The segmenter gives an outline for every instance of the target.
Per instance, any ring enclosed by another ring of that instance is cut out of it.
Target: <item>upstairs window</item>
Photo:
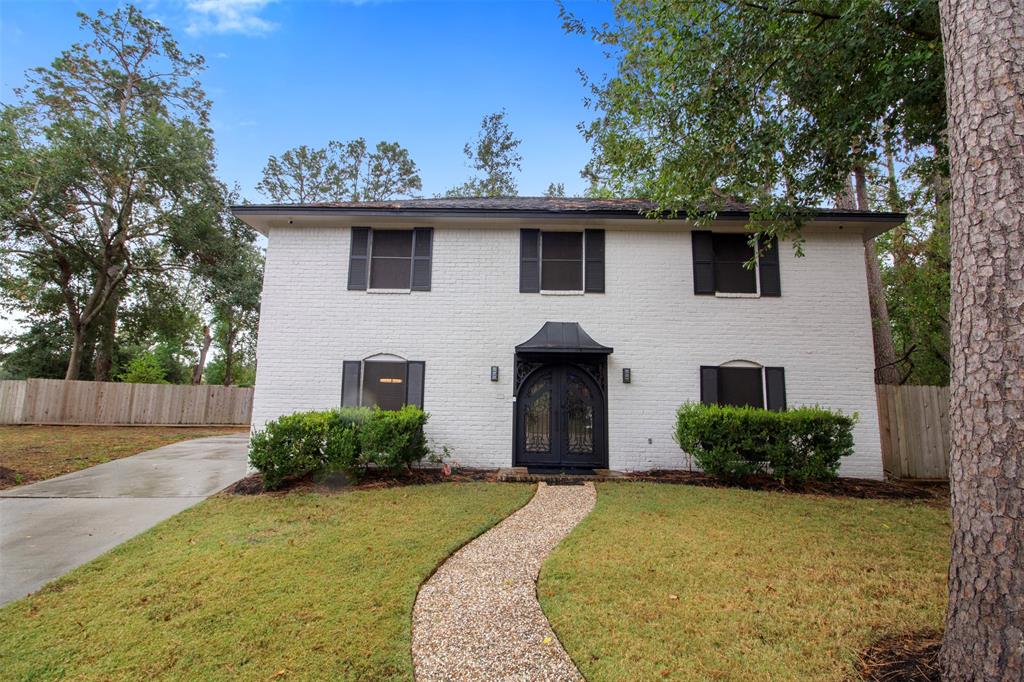
[[[409,230],[386,230],[363,227],[352,227],[351,238],[348,289],[355,290],[377,289],[381,290],[430,291],[433,228],[417,228]]]
[[[776,238],[761,242],[761,254],[755,254],[755,248],[749,243],[750,235],[745,233],[715,233],[707,231],[693,231],[692,236],[694,291],[697,295],[734,294],[758,295],[772,297],[781,295],[778,246]],[[750,269],[744,265],[754,259],[756,268]]]
[[[583,234],[579,232],[541,232],[541,289],[551,291],[583,291]]]
[[[605,239],[603,230],[594,229],[572,232],[544,231],[537,229],[522,229],[521,234],[520,292],[528,293],[549,292],[580,292],[603,293],[605,289],[604,276]]]
[[[757,407],[780,411],[786,408],[785,381],[784,369],[780,367],[762,367],[745,363],[741,365],[702,366],[700,371],[701,402],[708,404]]]
[[[716,292],[729,293],[757,293],[757,274],[755,269],[744,267],[746,263],[755,259],[755,250],[749,243],[747,234],[712,233],[712,242],[714,257],[714,279]]]
[[[372,243],[370,275],[370,289],[411,289],[413,231],[409,230],[375,230],[372,235]]]

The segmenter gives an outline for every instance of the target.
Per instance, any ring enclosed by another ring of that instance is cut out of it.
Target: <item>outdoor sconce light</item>
[[[631,383],[631,368],[623,368],[622,373],[622,381],[625,385]]]
[[[491,366],[490,371],[490,381],[495,382],[499,380],[499,366]]]

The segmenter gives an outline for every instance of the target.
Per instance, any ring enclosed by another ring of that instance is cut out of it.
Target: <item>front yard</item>
[[[543,569],[537,590],[543,609],[572,658],[588,680],[655,679],[698,680],[837,680],[853,678],[859,651],[886,634],[941,628],[946,602],[946,571],[948,560],[948,509],[922,503],[846,499],[676,485],[607,483],[598,486],[597,507],[549,557]]]
[[[411,612],[419,586],[450,553],[527,502],[535,489],[526,484],[446,483],[321,494],[219,495],[175,517],[25,599],[0,609],[0,654],[6,679],[412,679]],[[597,507],[546,560],[537,589],[542,607],[575,663],[589,680],[839,680],[853,676],[859,651],[885,635],[940,628],[945,605],[948,511],[932,503],[867,500],[652,483],[599,483]]]
[[[189,439],[247,431],[243,428],[116,426],[0,426],[0,489],[8,488],[54,477],[165,445]]]
[[[0,610],[0,654],[6,680],[78,679],[412,679],[410,616],[418,587],[450,553],[527,502],[534,489],[526,485],[467,483],[415,486],[329,495],[217,496],[173,518],[28,597]]]

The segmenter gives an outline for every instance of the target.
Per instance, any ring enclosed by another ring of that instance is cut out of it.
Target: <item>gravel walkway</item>
[[[533,499],[524,507],[450,557],[420,589],[413,612],[412,649],[416,680],[583,680],[556,637],[536,600],[536,582],[543,559],[592,510],[597,496],[593,485],[550,486],[541,482]]]

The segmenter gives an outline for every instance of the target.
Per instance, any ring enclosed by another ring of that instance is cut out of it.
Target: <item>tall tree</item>
[[[942,654],[944,680],[1024,680],[1024,376],[1024,105],[1024,13],[1016,0],[941,0],[943,38],[945,45],[951,172],[950,232],[952,265],[951,348],[951,432],[952,554],[948,582],[950,596]]]
[[[710,218],[728,197],[754,206],[750,229],[797,236],[808,209],[845,194],[849,175],[857,176],[857,208],[866,209],[866,172],[884,147],[943,147],[942,55],[935,3],[910,0],[878,3],[849,0],[828,4],[775,0],[723,2],[716,0],[621,0],[616,3],[616,23],[590,30],[616,59],[617,73],[605,81],[589,81],[593,106],[601,113],[584,131],[594,148],[594,157],[584,174],[616,192],[652,198],[665,214],[683,213],[700,222]],[[895,379],[895,358],[877,261],[870,243],[865,255],[875,324],[876,364],[880,380]],[[566,30],[585,34],[587,26],[563,9]]]
[[[257,185],[257,189],[268,196],[276,203],[303,204],[338,200],[342,189],[341,171],[337,161],[330,157],[327,149],[314,149],[304,145],[283,152],[280,158],[271,154],[264,169],[262,179]]]
[[[546,197],[553,197],[551,198],[565,197],[565,188],[564,183],[557,183],[551,182],[543,195]]]
[[[518,150],[522,140],[516,137],[506,121],[507,111],[503,110],[486,115],[482,119],[481,128],[475,141],[466,144],[463,151],[471,167],[478,173],[462,184],[449,190],[446,195],[450,197],[496,197],[517,195],[518,189],[515,173],[521,170],[522,158]]]
[[[422,188],[421,178],[408,150],[396,142],[380,141],[372,150],[368,148],[365,139],[360,137],[346,142],[332,141],[323,149],[310,148],[304,145],[287,151],[279,157],[271,156],[263,171],[263,178],[256,188],[275,202],[297,204],[337,201],[381,201],[403,196],[410,196]]]
[[[0,254],[11,269],[34,273],[35,279],[60,292],[71,342],[65,377],[71,380],[80,376],[86,342],[100,325],[114,330],[118,306],[130,281],[186,266],[192,261],[214,257],[209,247],[216,242],[217,216],[223,190],[214,177],[213,146],[208,121],[209,103],[196,78],[204,63],[200,56],[182,54],[169,30],[131,6],[108,14],[99,10],[94,18],[80,13],[82,30],[90,36],[87,42],[73,45],[49,66],[29,71],[26,87],[18,91],[19,107],[5,107],[0,118],[0,157],[6,161],[0,181]]]

